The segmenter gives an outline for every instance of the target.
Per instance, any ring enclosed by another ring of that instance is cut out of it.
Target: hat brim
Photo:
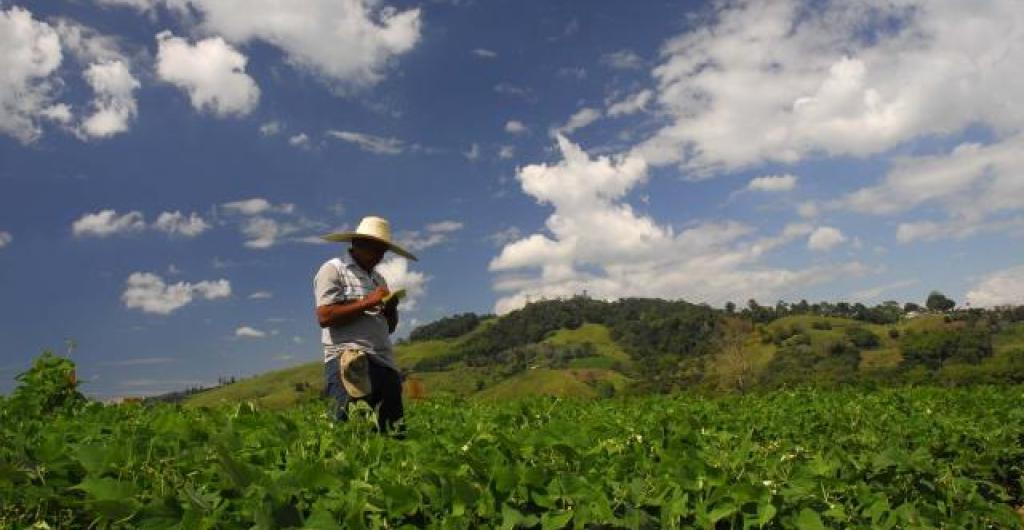
[[[386,240],[373,236],[356,232],[338,232],[321,236],[322,239],[332,242],[346,242],[355,239],[370,239],[381,243],[387,246],[389,250],[400,256],[404,257],[413,261],[418,261],[418,258],[398,245]]]

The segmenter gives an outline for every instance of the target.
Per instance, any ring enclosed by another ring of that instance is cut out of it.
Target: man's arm
[[[319,306],[315,309],[319,325],[322,328],[345,324],[350,322],[365,311],[371,309],[380,304],[388,292],[386,287],[381,286],[362,299],[342,303],[338,303]]]

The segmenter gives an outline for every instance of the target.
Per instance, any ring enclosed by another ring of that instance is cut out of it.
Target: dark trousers
[[[372,389],[371,393],[361,398],[353,398],[347,394],[341,380],[339,359],[335,358],[325,363],[326,392],[332,400],[331,411],[336,421],[346,421],[348,417],[348,406],[350,402],[363,400],[377,412],[378,432],[389,432],[394,430],[399,437],[404,437],[405,429],[404,423],[398,423],[404,416],[404,409],[402,401],[402,387],[400,375],[396,371],[372,361],[368,362]]]

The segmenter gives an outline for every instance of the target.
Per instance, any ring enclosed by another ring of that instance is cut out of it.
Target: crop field
[[[1019,528],[1024,464],[1024,387],[981,387],[953,389],[791,390],[710,399],[683,395],[580,401],[544,397],[496,403],[447,399],[408,403],[408,437],[404,440],[374,433],[369,409],[359,408],[349,423],[332,424],[319,401],[285,411],[262,411],[247,403],[213,408],[184,408],[167,404],[106,406],[94,403],[47,413],[32,413],[11,399],[0,401],[0,528],[561,528]]]

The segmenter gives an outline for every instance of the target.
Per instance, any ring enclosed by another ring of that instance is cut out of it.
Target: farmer
[[[334,400],[332,411],[337,422],[348,420],[347,407],[351,400],[363,399],[378,412],[378,430],[383,432],[396,428],[396,424],[404,415],[400,372],[395,359],[389,334],[396,329],[398,322],[398,296],[390,297],[386,280],[374,270],[388,250],[413,261],[417,258],[391,241],[390,223],[382,217],[369,216],[363,218],[354,232],[344,232],[325,235],[323,239],[334,242],[352,242],[347,255],[328,260],[319,269],[314,279],[317,321],[322,329],[327,394]],[[405,428],[398,424],[399,437]]]

